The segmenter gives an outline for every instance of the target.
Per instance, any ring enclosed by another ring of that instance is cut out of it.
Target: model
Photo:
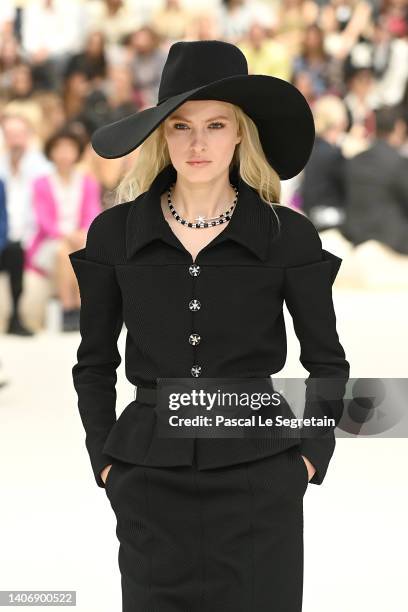
[[[72,374],[95,480],[106,492],[116,516],[124,612],[301,612],[303,584],[303,497],[309,483],[322,484],[335,446],[334,426],[321,437],[281,436],[271,430],[264,436],[162,436],[159,431],[158,394],[162,378],[199,387],[202,379],[268,380],[285,365],[286,349],[283,301],[287,303],[301,347],[300,361],[312,378],[333,378],[343,390],[350,372],[337,332],[331,289],[342,259],[323,249],[317,230],[306,216],[280,204],[280,180],[296,176],[306,164],[314,142],[314,123],[310,108],[301,93],[285,80],[263,75],[249,75],[245,56],[236,46],[219,40],[176,42],[171,46],[161,78],[157,105],[98,129],[91,140],[95,151],[105,158],[119,158],[140,147],[135,161],[117,189],[118,203],[97,216],[89,228],[86,247],[69,255],[81,292],[81,340]],[[137,389],[134,398],[116,419],[116,370],[122,360],[116,344],[124,322],[126,327],[126,377]],[[338,419],[341,395],[331,404]],[[314,404],[309,393],[306,408]]]

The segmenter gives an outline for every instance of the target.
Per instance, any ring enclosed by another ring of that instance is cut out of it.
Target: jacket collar
[[[149,189],[139,196],[132,204],[128,214],[126,226],[126,254],[129,260],[140,248],[157,239],[162,240],[184,251],[185,250],[165,219],[160,206],[160,196],[172,182],[176,181],[177,173],[171,163],[163,169],[154,179]],[[238,186],[239,193],[235,209],[231,218],[226,227],[211,241],[211,245],[220,243],[226,240],[233,240],[244,246],[262,260],[266,260],[269,250],[271,223],[271,216],[268,205],[258,195],[240,176],[235,165],[230,172],[230,181]]]

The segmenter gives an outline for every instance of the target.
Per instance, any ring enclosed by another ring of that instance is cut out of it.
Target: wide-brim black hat
[[[256,123],[261,143],[266,157],[281,179],[289,179],[298,174],[305,166],[311,154],[315,137],[315,128],[312,111],[304,96],[295,86],[280,78],[266,75],[248,74],[247,60],[241,50],[233,44],[219,40],[177,41],[170,48],[161,76],[157,105],[98,128],[92,136],[92,146],[99,155],[107,159],[119,158],[132,152],[149,136],[166,117],[187,100],[212,99],[228,102],[239,106]]]

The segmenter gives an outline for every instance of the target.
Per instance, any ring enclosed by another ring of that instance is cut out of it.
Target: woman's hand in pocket
[[[301,456],[304,461],[305,462],[309,477],[308,479],[309,483],[311,479],[314,475],[316,471],[316,469],[311,462],[307,458],[302,455]]]
[[[106,467],[100,472],[101,478],[104,484],[106,483],[106,479],[110,470],[112,466],[112,464],[108,464],[110,465],[104,466]]]

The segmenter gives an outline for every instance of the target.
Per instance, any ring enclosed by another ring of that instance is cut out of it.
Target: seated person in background
[[[32,183],[37,177],[49,172],[51,165],[37,145],[38,131],[34,123],[16,109],[9,108],[2,114],[0,122],[3,140],[3,149],[0,154],[0,175],[4,189],[0,196],[5,202],[7,221],[7,227],[3,236],[0,258],[0,270],[8,276],[11,301],[11,309],[6,326],[6,333],[22,336],[33,336],[33,331],[26,327],[20,316],[19,307],[24,294],[23,279],[24,275],[25,251],[35,231],[35,221],[33,217],[32,198]]]
[[[318,231],[337,227],[340,231],[345,215],[345,161],[339,144],[347,126],[347,116],[344,104],[338,97],[330,94],[322,96],[314,103],[313,108],[316,130],[316,136],[311,156],[303,172],[303,177],[300,189],[302,211],[310,218]]]
[[[347,186],[347,197],[346,220],[343,232],[346,238],[356,246],[369,240],[374,240],[398,253],[408,255],[408,159],[400,154],[399,149],[404,143],[407,136],[407,128],[402,109],[397,107],[383,107],[376,110],[376,136],[371,146],[366,150],[347,160],[346,168]]]
[[[49,173],[37,178],[33,183],[33,204],[37,230],[26,252],[26,262],[28,267],[49,278],[53,283],[63,309],[63,331],[79,330],[80,297],[77,282],[68,257],[71,252],[85,246],[87,232],[92,220],[102,211],[99,184],[91,175],[85,173],[77,167],[85,146],[77,134],[65,127],[49,138],[45,145],[45,154],[53,164],[53,168]]]

